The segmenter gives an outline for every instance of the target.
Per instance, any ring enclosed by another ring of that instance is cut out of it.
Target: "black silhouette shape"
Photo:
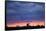
[[[26,25],[27,26],[23,26],[21,27],[17,25],[16,27],[6,27],[6,30],[16,30],[27,29],[37,29],[44,28],[46,27],[42,25],[40,26],[41,25],[34,26],[30,26],[28,22]]]
[[[27,27],[30,26],[28,22]]]

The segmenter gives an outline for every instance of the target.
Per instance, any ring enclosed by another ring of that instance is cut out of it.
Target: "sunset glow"
[[[43,25],[44,27],[44,22],[42,21],[33,21],[35,22],[20,22],[11,24],[7,24],[8,27],[13,27],[20,26],[18,27],[26,26],[27,23],[29,23],[30,26],[34,26],[41,25],[39,26]]]
[[[35,2],[29,2],[21,1],[23,2],[19,1],[11,1],[13,2],[9,1],[5,4],[7,4],[6,7],[7,7],[6,10],[7,8],[6,12],[7,10],[6,15],[6,23],[7,21],[6,26],[9,27],[15,27],[19,26],[20,27],[25,26],[29,26],[27,24],[29,23],[30,26],[35,26],[40,25],[41,27],[41,25],[45,26],[44,22],[45,24],[45,6],[44,8],[45,4],[46,3],[39,2],[41,3]]]

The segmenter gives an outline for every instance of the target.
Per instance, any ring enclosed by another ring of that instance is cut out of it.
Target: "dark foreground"
[[[41,26],[37,25],[39,26],[28,26],[18,27],[20,26],[14,27],[6,27],[6,30],[16,30],[27,29],[36,29],[45,28],[45,26]]]

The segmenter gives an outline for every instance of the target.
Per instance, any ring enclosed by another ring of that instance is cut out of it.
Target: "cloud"
[[[38,4],[34,3],[26,3],[22,2],[24,3],[18,2],[8,2],[7,7],[7,18],[8,16],[7,20],[9,17],[10,21],[11,19],[14,20],[39,20],[43,18],[44,20],[44,18],[40,16],[44,16],[45,12],[44,14],[44,5],[41,4],[43,3],[36,3]]]

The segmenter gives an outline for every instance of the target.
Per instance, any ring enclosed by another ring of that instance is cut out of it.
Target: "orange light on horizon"
[[[7,24],[8,27],[16,27],[17,26],[22,27],[23,26],[27,26],[27,23],[29,23],[30,26],[34,26],[41,25],[39,26],[43,25],[44,26],[45,25],[43,21],[36,21],[32,22],[17,22],[12,24]]]

